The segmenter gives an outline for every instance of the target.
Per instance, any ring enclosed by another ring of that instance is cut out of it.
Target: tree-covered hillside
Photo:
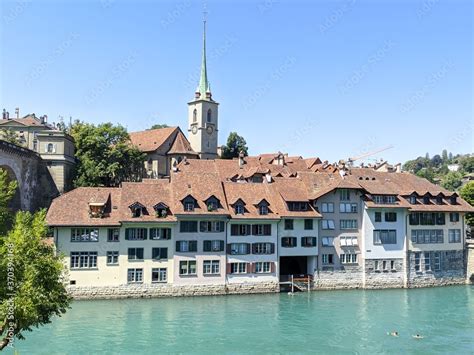
[[[415,159],[407,161],[403,166],[403,170],[413,173],[430,181],[436,183],[449,190],[454,191],[459,189],[465,182],[469,181],[470,174],[474,174],[474,154],[460,154],[454,155],[444,150],[441,155],[437,154],[430,158],[428,153],[423,157],[419,157]]]

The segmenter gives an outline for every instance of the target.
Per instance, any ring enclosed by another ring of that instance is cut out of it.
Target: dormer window
[[[430,196],[424,196],[423,199],[423,203],[426,204],[430,204]]]
[[[183,206],[185,212],[192,212],[195,210],[197,203],[196,199],[195,199],[190,195],[188,195],[182,200]]]
[[[416,205],[417,201],[416,195],[411,195],[409,198],[409,203],[414,205],[415,203]]]
[[[89,203],[89,216],[92,218],[102,218],[104,213],[105,205],[104,203]]]
[[[289,202],[287,203],[288,207],[288,210],[291,211],[307,211],[308,209],[308,203],[306,202]]]
[[[455,205],[457,204],[457,197],[458,196],[454,195],[450,197],[450,204]]]
[[[243,204],[239,204],[235,205],[235,214],[239,215],[243,215],[244,213],[244,208]]]
[[[257,205],[258,209],[260,215],[267,215],[269,212],[269,207],[268,209],[269,204],[268,203],[266,200],[263,200]]]
[[[129,206],[129,207],[131,211],[132,218],[138,218],[145,214],[146,210],[145,206],[138,202],[136,202]]]
[[[205,201],[207,208],[209,212],[216,211],[219,207],[219,201],[215,196],[211,196]]]
[[[254,183],[263,183],[263,176],[260,174],[256,174],[251,177],[251,181]]]
[[[168,206],[162,202],[160,202],[153,207],[155,211],[155,214],[157,218],[166,218],[168,214]]]
[[[436,199],[436,204],[440,205],[443,204],[443,200],[442,196],[437,196]]]

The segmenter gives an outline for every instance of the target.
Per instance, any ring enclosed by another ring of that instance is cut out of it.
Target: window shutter
[[[271,262],[271,271],[270,269],[271,273],[275,273],[275,263],[273,262]]]
[[[252,225],[252,235],[257,235],[257,227],[258,229],[257,225]]]
[[[265,224],[264,227],[264,234],[267,235],[271,235],[271,224]]]
[[[161,248],[160,251],[160,258],[163,259],[167,259],[168,257],[167,248]]]
[[[250,235],[251,233],[251,227],[253,227],[249,224],[247,225],[246,226],[246,234],[244,235]]]
[[[220,242],[220,246],[219,251],[224,251],[225,242],[222,240]]]
[[[246,254],[250,254],[251,252],[251,245],[250,243],[246,243]]]
[[[144,259],[144,249],[142,248],[137,248],[137,253],[138,259]]]
[[[125,239],[128,240],[129,240],[129,228],[126,228],[125,231]]]
[[[231,235],[233,235],[234,236],[238,234],[238,225],[234,224],[232,224],[231,227]]]
[[[247,273],[254,273],[254,263],[247,263]]]
[[[180,241],[176,241],[176,251],[178,252],[182,251],[180,249]]]
[[[206,226],[207,225],[204,225],[208,223],[204,221],[201,221],[200,224],[200,232],[205,232],[206,230]]]
[[[231,274],[231,267],[232,267],[231,263],[228,263],[226,267],[226,272],[227,274]]]
[[[271,243],[271,254],[274,254],[275,252],[275,244],[273,243]]]
[[[219,231],[222,232],[224,231],[224,222],[222,221],[220,222],[219,223]]]
[[[204,241],[203,242],[203,250],[204,252],[208,252],[211,251],[211,241],[206,240]]]
[[[189,244],[189,251],[196,252],[197,250],[197,241],[190,241]]]
[[[227,244],[226,250],[227,254],[229,254],[230,256],[231,252],[231,244]]]
[[[144,228],[143,231],[144,229],[144,240],[148,239],[147,238],[147,235],[148,229]]]
[[[253,243],[252,246],[252,254],[256,254],[257,243]]]

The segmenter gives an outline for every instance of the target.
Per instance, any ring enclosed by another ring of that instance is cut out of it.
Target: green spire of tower
[[[196,92],[200,94],[200,98],[202,99],[207,98],[207,93],[210,93],[210,87],[207,76],[206,55],[206,20],[203,21],[204,26],[203,35],[203,47],[202,58],[201,69],[199,85],[196,91]]]

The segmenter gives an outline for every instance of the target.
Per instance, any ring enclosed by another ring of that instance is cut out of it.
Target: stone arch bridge
[[[6,170],[10,178],[18,181],[18,188],[14,197],[11,203],[12,210],[23,210],[34,211],[40,208],[49,207],[53,198],[57,197],[59,193],[45,163],[37,153],[31,150],[0,140],[0,168]]]

